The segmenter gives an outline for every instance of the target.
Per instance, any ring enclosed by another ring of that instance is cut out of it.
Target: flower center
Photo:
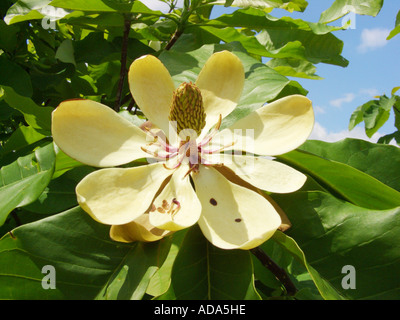
[[[183,130],[188,129],[194,130],[198,137],[206,124],[205,120],[206,116],[203,105],[203,102],[200,89],[195,84],[184,82],[174,91],[173,98],[170,110],[169,119],[171,121],[176,122],[178,134]]]
[[[179,141],[179,145],[176,146],[169,144],[165,135],[161,130],[156,133],[145,127],[144,130],[148,132],[148,134],[154,138],[154,141],[150,143],[145,147],[140,148],[145,152],[149,154],[158,161],[164,161],[165,168],[170,169],[177,169],[187,158],[190,170],[186,173],[195,172],[199,169],[200,164],[207,166],[218,166],[223,164],[219,163],[218,156],[216,161],[210,158],[211,155],[220,153],[235,143],[231,142],[225,145],[217,142],[217,146],[213,146],[211,142],[221,126],[222,118],[220,114],[219,120],[211,131],[207,133],[201,141],[192,138],[181,140]]]

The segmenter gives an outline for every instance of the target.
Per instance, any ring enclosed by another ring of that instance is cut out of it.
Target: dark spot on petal
[[[213,198],[212,199],[211,197],[210,202],[213,206],[216,206],[217,205],[217,201]]]
[[[243,220],[239,218],[238,218],[234,220],[236,221],[234,222],[241,222]]]

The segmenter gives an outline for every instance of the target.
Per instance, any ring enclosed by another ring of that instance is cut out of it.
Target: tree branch
[[[125,15],[124,20],[124,27],[122,44],[121,55],[121,64],[120,75],[117,92],[116,95],[116,100],[114,110],[118,112],[120,110],[121,104],[121,97],[125,78],[127,70],[126,71],[127,55],[129,38],[129,34],[131,25],[131,17],[127,15]]]
[[[258,247],[251,249],[250,252],[255,255],[255,256],[263,265],[264,266],[272,272],[278,280],[282,283],[286,290],[287,294],[292,296],[295,295],[298,290],[297,289],[289,277],[285,270],[276,264],[260,247]]]
[[[168,51],[175,43],[182,34],[183,33],[182,31],[178,29],[174,34],[170,40],[167,44],[165,48],[165,50],[167,50]]]

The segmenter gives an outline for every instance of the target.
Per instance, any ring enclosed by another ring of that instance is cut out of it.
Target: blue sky
[[[317,73],[324,80],[312,80],[293,78],[309,91],[308,97],[312,100],[316,116],[316,121],[313,133],[310,138],[328,141],[337,141],[347,137],[352,137],[375,141],[381,136],[395,131],[393,124],[394,119],[392,115],[388,122],[370,139],[365,135],[363,124],[359,125],[349,133],[347,128],[351,114],[357,107],[370,100],[375,96],[385,94],[389,96],[393,87],[400,86],[400,34],[388,41],[385,40],[387,35],[394,27],[396,16],[400,8],[400,0],[385,0],[382,10],[376,17],[353,15],[353,22],[350,29],[336,32],[333,34],[344,42],[342,55],[350,62],[347,68],[323,64],[317,64]],[[276,17],[288,16],[312,22],[317,22],[322,12],[330,7],[335,0],[308,0],[309,5],[303,13],[292,13],[278,9],[273,10],[271,14]],[[216,5],[212,16],[232,12],[232,8],[226,8]],[[163,3],[155,0],[144,0],[143,2],[152,6]],[[342,19],[336,21],[331,25],[342,25]]]
[[[317,65],[317,74],[325,79],[321,80],[313,80],[297,79],[309,92],[308,97],[312,100],[316,114],[316,125],[312,137],[323,140],[336,141],[348,136],[359,138],[368,139],[364,133],[363,123],[359,125],[349,133],[347,129],[351,114],[355,109],[375,96],[385,94],[389,96],[393,87],[400,86],[400,34],[388,41],[385,40],[389,31],[393,29],[397,13],[400,9],[400,0],[385,0],[381,12],[375,17],[356,15],[352,27],[344,31],[334,32],[335,36],[342,40],[344,44],[342,55],[349,61],[349,65],[345,68],[323,64]],[[277,16],[288,15],[294,18],[300,18],[307,21],[317,22],[322,11],[326,10],[333,2],[333,0],[309,0],[309,5],[304,13],[289,13],[276,10],[271,14]],[[393,124],[393,114],[386,125],[371,139],[375,142],[380,136],[395,131]],[[332,25],[341,25],[342,21],[338,20]]]

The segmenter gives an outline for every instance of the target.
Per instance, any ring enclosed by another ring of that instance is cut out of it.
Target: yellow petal
[[[168,71],[159,59],[151,55],[146,55],[136,60],[131,64],[128,75],[130,90],[135,101],[146,117],[156,126],[164,131],[168,135],[169,126],[168,122],[168,118],[173,95],[175,88],[173,81]]]
[[[306,97],[299,95],[292,95],[280,99],[257,110],[235,123],[230,127],[219,132],[213,139],[213,143],[224,144],[235,143],[231,149],[240,150],[261,155],[266,155],[270,156],[282,154],[295,149],[304,143],[311,133],[314,123],[314,114],[311,101]]]
[[[269,159],[258,157],[223,154],[213,155],[215,162],[215,160],[232,170],[237,176],[259,189],[276,193],[288,193],[293,192],[301,188],[304,184],[307,178],[304,174],[284,164]]]
[[[209,168],[204,166],[200,166],[200,170],[198,174],[193,175],[196,191],[202,206],[202,214],[198,222],[201,229],[206,238],[216,246],[225,249],[251,249],[261,244],[270,238],[281,224],[281,218],[272,205],[263,197],[257,193],[241,186],[235,184],[229,181],[220,173],[213,168]]]
[[[140,216],[140,217],[129,223],[121,225],[112,225],[110,229],[110,236],[112,240],[122,242],[128,243],[136,241],[150,242],[159,240],[166,236],[170,235],[172,232],[166,230],[162,230],[155,227],[150,224],[148,214],[144,214]]]
[[[113,225],[125,224],[134,220],[143,214],[150,206],[158,190],[164,181],[172,173],[164,168],[162,164],[158,163],[154,164],[130,168],[109,168],[96,171],[88,175],[77,185],[76,190],[78,201],[81,207],[93,218],[101,223]]]
[[[233,111],[240,99],[244,84],[244,71],[243,64],[237,56],[228,51],[222,51],[213,54],[207,61],[203,67],[197,79],[196,84],[201,90],[206,116],[206,125],[202,132],[205,132],[217,123],[220,115],[223,118]]]
[[[197,222],[201,213],[201,205],[191,184],[189,175],[185,175],[189,169],[188,166],[182,165],[173,174],[170,181],[155,200],[149,214],[150,218],[150,223],[157,228],[175,231],[183,229],[191,226]]]
[[[141,130],[119,115],[108,107],[94,101],[81,99],[83,100],[70,100],[62,102],[52,114],[52,132],[55,143],[61,149],[69,156],[81,162],[89,165],[101,167],[108,166],[115,166],[127,163],[139,158],[148,156],[139,147],[146,145],[146,134]]]

